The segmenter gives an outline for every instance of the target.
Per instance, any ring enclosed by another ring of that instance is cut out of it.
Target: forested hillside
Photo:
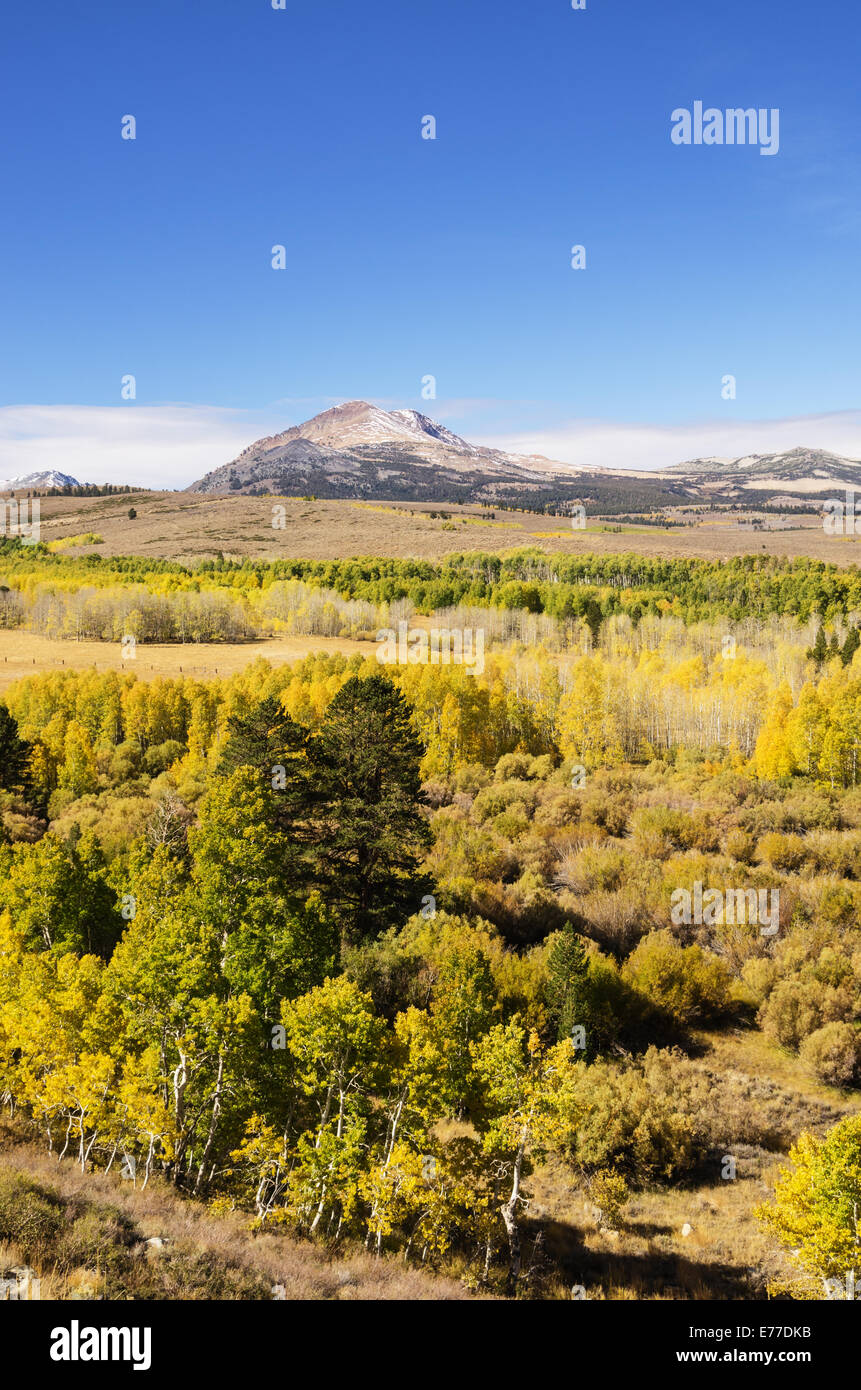
[[[17,539],[0,539],[0,626],[26,626],[57,637],[117,640],[127,633],[142,641],[192,641],[233,640],[275,630],[308,600],[308,590],[325,592],[330,598],[329,622],[344,616],[353,627],[373,621],[379,608],[404,601],[424,615],[457,605],[542,614],[560,621],[583,620],[596,635],[605,619],[622,613],[636,623],[645,615],[673,615],[688,623],[725,617],[733,622],[787,615],[803,625],[813,618],[830,622],[861,613],[861,570],[812,560],[749,555],[722,561],[652,559],[641,555],[550,555],[537,550],[451,556],[442,562],[363,558],[338,561],[282,560],[202,560],[193,568],[174,561],[131,557],[67,556],[43,544],[30,547]]]
[[[492,644],[484,669],[319,655],[287,668],[256,661],[230,680],[138,680],[133,672],[37,674],[10,687],[0,708],[0,776],[4,832],[0,860],[0,1091],[17,1125],[83,1174],[121,1171],[138,1190],[164,1184],[266,1230],[368,1251],[458,1276],[472,1289],[542,1297],[624,1297],[760,1297],[766,1289],[815,1298],[851,1253],[861,1137],[861,805],[856,754],[861,733],[861,658],[853,625],[854,576],[753,566],[733,577],[688,568],[688,622],[667,608],[601,611],[568,628],[549,600],[573,578],[498,575],[494,584],[536,587],[540,606],[518,605],[519,636],[506,626],[505,607],[448,610],[447,623],[486,620]],[[352,602],[391,606],[402,600],[395,579],[313,575]],[[674,1230],[680,1209],[717,1233],[683,1260]],[[706,623],[696,614],[759,593],[760,616]],[[808,586],[810,622],[780,617],[782,584]],[[771,1201],[779,1164],[806,1130],[793,1170]],[[255,569],[205,572],[253,593]],[[820,1186],[836,1153],[846,1181]],[[466,595],[424,590],[426,607]]]

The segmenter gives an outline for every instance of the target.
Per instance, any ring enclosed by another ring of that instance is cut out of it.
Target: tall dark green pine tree
[[[589,1037],[588,998],[588,957],[582,940],[569,922],[554,941],[548,956],[548,977],[545,989],[545,998],[550,1019],[555,1026],[558,1042],[571,1037],[573,1028],[580,1024],[586,1029],[587,1055],[591,1049],[592,1041]]]
[[[276,697],[268,697],[255,705],[246,715],[233,715],[228,719],[227,738],[222,749],[217,769],[218,775],[228,775],[243,765],[257,768],[270,786],[274,767],[283,766],[290,773],[295,773],[303,755],[306,736],[305,730],[290,717]]]
[[[335,910],[348,940],[374,937],[418,910],[427,882],[418,875],[422,857],[432,838],[422,810],[419,766],[425,750],[412,728],[410,707],[392,682],[381,674],[361,679],[354,677],[347,681],[328,707],[322,729],[307,742],[313,816],[317,839],[314,855],[322,871],[319,886],[323,898]]]
[[[29,745],[19,736],[17,723],[5,705],[0,704],[0,789],[11,791],[22,791],[27,788],[29,759],[31,750]]]
[[[316,838],[316,831],[309,819],[309,772],[306,754],[307,731],[292,719],[276,697],[266,697],[245,714],[231,716],[228,722],[227,735],[216,770],[218,777],[227,778],[241,768],[252,768],[257,774],[267,810],[267,821],[281,849],[278,877],[300,903],[315,886],[319,876],[314,858],[304,853]]]
[[[855,653],[861,645],[861,637],[857,627],[853,626],[849,631],[840,654],[843,666],[849,666]]]
[[[217,769],[217,775],[227,776],[246,765],[258,771],[265,787],[277,793],[273,803],[277,827],[284,832],[290,832],[296,841],[306,838],[299,829],[307,808],[307,763],[305,755],[307,731],[292,719],[275,697],[267,697],[244,715],[232,715],[228,721],[227,738],[222,749]]]
[[[824,626],[820,625],[817,632],[813,647],[807,650],[806,655],[808,659],[813,659],[819,666],[826,660],[828,652],[828,648],[824,630]]]

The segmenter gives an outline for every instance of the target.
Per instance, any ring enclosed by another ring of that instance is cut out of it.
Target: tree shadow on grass
[[[605,1297],[621,1290],[636,1299],[724,1300],[750,1300],[764,1297],[764,1289],[756,1271],[724,1262],[701,1260],[675,1252],[654,1250],[639,1253],[613,1249],[593,1250],[585,1245],[577,1228],[562,1222],[549,1221],[544,1224],[543,1242],[547,1260],[560,1279],[571,1287],[582,1286],[586,1297]],[[656,1225],[637,1226],[636,1235],[649,1237],[668,1234],[671,1228]],[[537,1232],[537,1224],[529,1233],[533,1240]],[[623,1228],[618,1239],[624,1241],[626,1232]]]

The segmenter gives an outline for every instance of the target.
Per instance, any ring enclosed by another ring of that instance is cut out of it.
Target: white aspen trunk
[[[218,1069],[209,1130],[199,1168],[194,1190],[195,1196],[202,1185],[206,1164],[214,1142],[218,1120],[220,1116],[224,1069],[224,1057],[222,1052],[219,1056]]]
[[[512,1289],[515,1287],[521,1271],[522,1259],[519,1228],[517,1222],[517,1204],[519,1199],[522,1170],[527,1135],[525,1128],[521,1132],[521,1137],[514,1163],[511,1192],[508,1199],[500,1208],[508,1237],[510,1254],[509,1283]]]

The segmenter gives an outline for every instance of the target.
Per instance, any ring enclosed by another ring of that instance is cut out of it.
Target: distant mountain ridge
[[[586,498],[598,504],[609,499],[631,507],[663,506],[720,499],[730,502],[743,500],[753,492],[783,496],[789,491],[801,498],[825,491],[829,485],[861,486],[861,462],[818,449],[801,447],[777,454],[752,455],[733,459],[699,458],[651,472],[566,464],[537,455],[517,455],[472,443],[412,408],[389,411],[363,401],[352,401],[331,408],[307,421],[252,443],[231,461],[216,468],[185,490],[189,492],[414,500],[439,500],[481,502]]]
[[[747,481],[753,486],[762,481],[811,484],[834,481],[858,484],[861,480],[861,461],[834,454],[828,450],[805,447],[797,447],[785,452],[743,456],[736,458],[702,458],[672,465],[664,471],[666,476],[683,475],[690,479],[726,481],[728,474],[743,485]]]
[[[517,455],[468,442],[446,427],[413,409],[387,411],[366,402],[351,400],[276,435],[257,440],[233,459],[191,485],[186,491],[209,493],[229,492],[330,497],[386,497],[396,500],[467,500],[487,502],[508,498],[561,492],[574,497],[579,481],[613,476],[608,470],[557,463],[538,455]]]
[[[78,487],[82,486],[77,479],[56,470],[48,470],[30,474],[7,480],[0,480],[0,493],[16,492],[25,490],[40,491],[45,491],[67,487]]]

